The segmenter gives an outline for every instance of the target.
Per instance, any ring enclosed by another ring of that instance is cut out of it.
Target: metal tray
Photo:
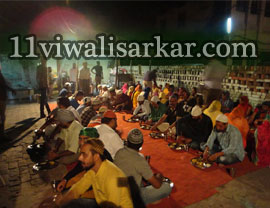
[[[202,169],[210,168],[212,165],[212,163],[205,161],[204,162],[202,157],[195,157],[197,158],[192,158],[191,161],[190,161],[193,166],[197,168]]]
[[[163,133],[156,132],[152,132],[149,134],[151,138],[157,139],[161,139],[165,138],[165,134]]]

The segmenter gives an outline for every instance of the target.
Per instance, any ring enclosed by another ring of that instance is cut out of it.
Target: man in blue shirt
[[[235,127],[229,124],[228,123],[228,117],[223,114],[219,114],[216,119],[216,125],[208,139],[206,143],[202,147],[204,150],[203,157],[209,161],[220,163],[226,165],[232,164],[238,162],[243,161],[244,157],[245,157],[245,153],[243,145],[242,138],[240,131]]]

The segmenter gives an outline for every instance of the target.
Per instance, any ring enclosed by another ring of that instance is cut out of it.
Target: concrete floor
[[[9,137],[9,141],[3,142],[0,145],[0,208],[19,208],[38,207],[39,203],[51,193],[51,185],[43,181],[40,175],[33,173],[32,168],[33,164],[25,151],[27,145],[31,143],[34,129],[38,128],[45,120],[36,120],[39,116],[39,105],[35,103],[30,104],[24,104],[8,105],[6,113],[7,118],[6,125],[7,133]],[[186,207],[193,208],[197,207],[204,208],[214,208],[218,207],[231,208],[270,208],[270,168],[264,168],[237,178],[226,184],[217,188],[218,193],[206,199]]]

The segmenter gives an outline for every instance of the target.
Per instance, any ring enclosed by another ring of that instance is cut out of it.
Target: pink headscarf
[[[128,89],[128,84],[126,82],[122,87],[121,89],[124,94],[126,94],[126,93]]]

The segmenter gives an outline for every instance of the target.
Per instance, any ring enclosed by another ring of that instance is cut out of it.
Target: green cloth
[[[167,105],[165,104],[159,103],[159,107],[158,108],[154,108],[151,104],[151,109],[150,120],[151,118],[153,122],[157,122],[163,115],[167,110]]]
[[[99,138],[99,134],[96,128],[84,127],[86,128],[83,128],[80,132],[79,136],[87,136],[91,138]]]

